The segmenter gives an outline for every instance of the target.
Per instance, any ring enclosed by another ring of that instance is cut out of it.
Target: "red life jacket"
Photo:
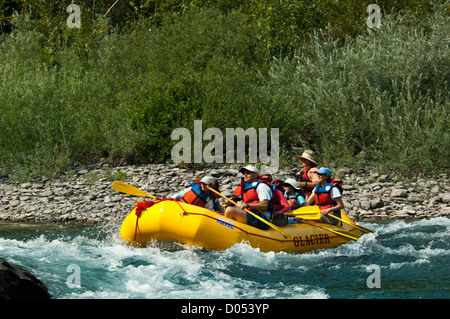
[[[271,189],[272,193],[272,199],[269,204],[269,210],[272,211],[278,212],[279,211],[285,212],[289,210],[289,206],[286,200],[285,199],[283,194],[280,188],[284,190],[282,187],[263,180],[261,181],[264,183]]]
[[[204,193],[202,192],[200,183],[199,182],[191,185],[191,188],[180,200],[185,202],[189,204],[195,205],[201,207],[205,207],[206,204],[210,197],[209,193]]]
[[[328,183],[322,187],[319,183],[315,188],[314,195],[315,200],[315,204],[320,207],[321,211],[322,210],[336,206],[338,204],[332,199],[331,194],[332,188],[336,186],[332,185],[334,184]]]
[[[283,193],[278,189],[276,189],[273,196],[274,200],[273,209],[273,211],[278,211],[284,213],[290,210],[290,206]],[[279,203],[280,204],[275,204],[275,198]]]
[[[234,196],[236,197],[240,197],[244,202],[245,203],[259,203],[259,198],[256,190],[258,186],[261,183],[258,181],[256,181],[250,184],[245,183],[243,192],[242,189],[242,185],[240,185],[235,189]]]
[[[341,185],[344,182],[340,179],[332,179],[331,184],[337,187],[341,193],[342,196],[343,193],[343,189]]]
[[[244,203],[253,203],[255,204],[260,202],[259,199],[257,192],[257,188],[260,183],[261,182],[257,181],[250,184],[246,184],[244,190],[243,195],[242,199],[243,198]]]
[[[245,183],[244,190],[242,193],[242,187],[241,185],[236,188],[234,194],[234,196],[239,198],[244,201],[245,204],[250,203],[255,204],[260,202],[259,197],[257,191],[257,189],[258,185],[262,182],[256,181],[249,184]],[[270,200],[268,208],[268,212],[273,210],[273,199],[274,197],[272,192],[272,200]]]
[[[296,178],[297,176],[297,181],[306,182],[312,182],[309,178],[307,174],[311,168],[307,168],[301,171],[302,172],[297,173]],[[302,190],[310,192],[313,190],[313,187],[309,187],[309,186],[307,187],[302,187]]]
[[[270,204],[269,202],[269,210],[276,212],[287,212],[290,208],[288,203],[284,196],[283,181],[279,180],[274,180],[270,177],[265,176],[260,178],[259,181],[266,184],[270,188],[272,192],[272,199]]]

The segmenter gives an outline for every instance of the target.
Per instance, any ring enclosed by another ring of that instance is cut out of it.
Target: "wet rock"
[[[46,286],[42,282],[29,272],[21,267],[9,263],[5,260],[0,258],[0,299],[48,299],[51,297]]]

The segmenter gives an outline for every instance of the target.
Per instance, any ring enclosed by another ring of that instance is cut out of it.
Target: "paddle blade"
[[[338,230],[340,229],[335,229],[328,227],[322,226],[325,224],[322,224],[312,223],[305,220],[298,220],[301,222],[305,224],[325,230],[331,232],[349,240],[352,240],[357,241],[360,236],[346,231]]]
[[[156,197],[148,194],[141,190],[133,186],[123,182],[119,181],[115,181],[113,184],[113,189],[120,192],[135,196],[140,196],[154,198],[156,199]]]
[[[286,214],[286,215],[296,217],[303,218],[301,219],[319,220],[321,217],[321,212],[318,206],[303,206],[293,211]]]

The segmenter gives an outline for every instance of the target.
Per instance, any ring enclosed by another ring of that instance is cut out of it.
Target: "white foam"
[[[0,253],[11,262],[24,266],[30,266],[35,274],[48,285],[56,298],[259,298],[329,298],[331,293],[324,288],[320,280],[312,280],[306,275],[313,269],[320,269],[324,272],[351,271],[357,270],[367,277],[365,268],[368,264],[380,262],[382,270],[401,270],[405,267],[425,269],[439,257],[448,258],[450,249],[444,244],[448,242],[450,223],[446,217],[411,222],[397,221],[386,224],[367,224],[368,228],[376,230],[376,234],[366,234],[357,241],[332,249],[312,251],[306,254],[263,252],[244,243],[238,244],[224,251],[206,251],[188,246],[167,246],[155,244],[145,248],[128,247],[116,235],[105,239],[94,239],[81,235],[73,238],[65,237],[50,239],[43,235],[24,240],[0,238]],[[69,274],[66,269],[69,264],[78,264],[81,269],[81,289],[68,289],[65,282]],[[296,277],[283,282],[286,272],[292,272]],[[391,245],[392,240],[398,240],[398,246]]]

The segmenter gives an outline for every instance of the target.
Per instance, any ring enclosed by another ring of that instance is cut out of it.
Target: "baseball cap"
[[[260,173],[259,169],[256,167],[252,165],[248,165],[244,167],[243,167],[239,170],[242,174],[243,173],[246,171],[255,172],[259,175]]]
[[[319,170],[315,171],[316,174],[325,175],[327,175],[331,177],[332,175],[331,171],[330,169],[325,167],[321,167]]]
[[[214,182],[214,178],[210,176],[205,176],[199,181],[201,182],[208,185],[212,185]]]

